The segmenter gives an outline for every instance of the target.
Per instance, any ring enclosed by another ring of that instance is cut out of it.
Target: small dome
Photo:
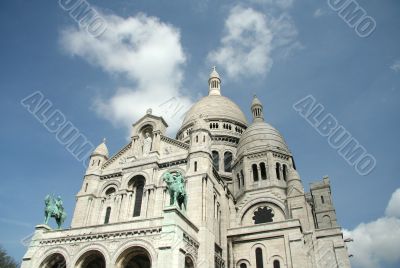
[[[252,106],[258,105],[262,106],[262,105],[261,101],[256,97],[258,96],[254,96],[252,103]]]
[[[210,76],[209,79],[216,78],[220,79],[220,77],[217,71],[216,72],[216,67],[214,66],[211,73],[210,72]]]
[[[182,124],[182,128],[191,122],[196,120],[201,117],[207,119],[226,119],[235,121],[247,126],[247,120],[244,114],[239,107],[232,101],[228,98],[220,95],[210,95],[203,98],[191,107],[191,109],[187,112]]]
[[[241,137],[238,145],[237,154],[238,156],[246,152],[251,152],[256,151],[261,148],[266,149],[264,148],[268,147],[272,149],[277,149],[285,152],[290,153],[287,145],[282,135],[274,127],[269,124],[262,121],[263,122],[254,122],[251,126],[247,128]]]
[[[109,154],[108,149],[105,143],[105,138],[102,143],[93,151],[92,155],[99,155],[104,156],[108,158]]]

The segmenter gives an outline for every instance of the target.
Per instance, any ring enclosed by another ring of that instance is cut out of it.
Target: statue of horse
[[[45,199],[45,218],[44,223],[47,225],[50,218],[55,218],[56,222],[58,226],[58,229],[61,229],[61,227],[65,220],[67,215],[64,210],[63,205],[61,198],[61,197],[54,198],[54,196],[47,195]]]
[[[163,179],[166,182],[170,197],[170,205],[177,203],[180,209],[182,209],[182,204],[184,207],[186,211],[187,205],[187,195],[185,189],[185,184],[184,179],[181,173],[179,172],[174,172],[173,174],[169,172],[168,172],[164,174]]]

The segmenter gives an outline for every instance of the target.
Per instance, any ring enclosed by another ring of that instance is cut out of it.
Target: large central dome
[[[247,125],[247,121],[245,116],[239,107],[232,101],[228,98],[220,95],[210,95],[203,98],[191,107],[191,109],[187,112],[183,122],[182,126],[185,126],[195,120],[201,117],[208,120],[213,119],[226,119],[240,123],[243,125]]]
[[[226,135],[234,133],[235,135],[240,134],[247,126],[247,120],[241,109],[230,99],[221,95],[221,80],[219,75],[214,66],[208,81],[209,91],[209,96],[204,97],[192,106],[186,114],[181,127],[177,135],[181,139],[187,137],[193,124],[201,118],[210,123],[210,130],[218,132],[225,131]]]

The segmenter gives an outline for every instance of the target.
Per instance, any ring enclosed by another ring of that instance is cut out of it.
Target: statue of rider
[[[62,213],[64,211],[63,202],[61,198],[61,196],[58,196],[55,200],[55,205],[57,209],[58,213]]]

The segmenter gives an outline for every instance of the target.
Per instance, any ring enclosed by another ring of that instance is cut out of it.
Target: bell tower
[[[87,168],[86,175],[93,174],[99,174],[100,171],[102,166],[108,159],[108,155],[109,155],[107,146],[106,145],[106,139],[104,138],[102,143],[94,150],[90,157],[90,160]]]

